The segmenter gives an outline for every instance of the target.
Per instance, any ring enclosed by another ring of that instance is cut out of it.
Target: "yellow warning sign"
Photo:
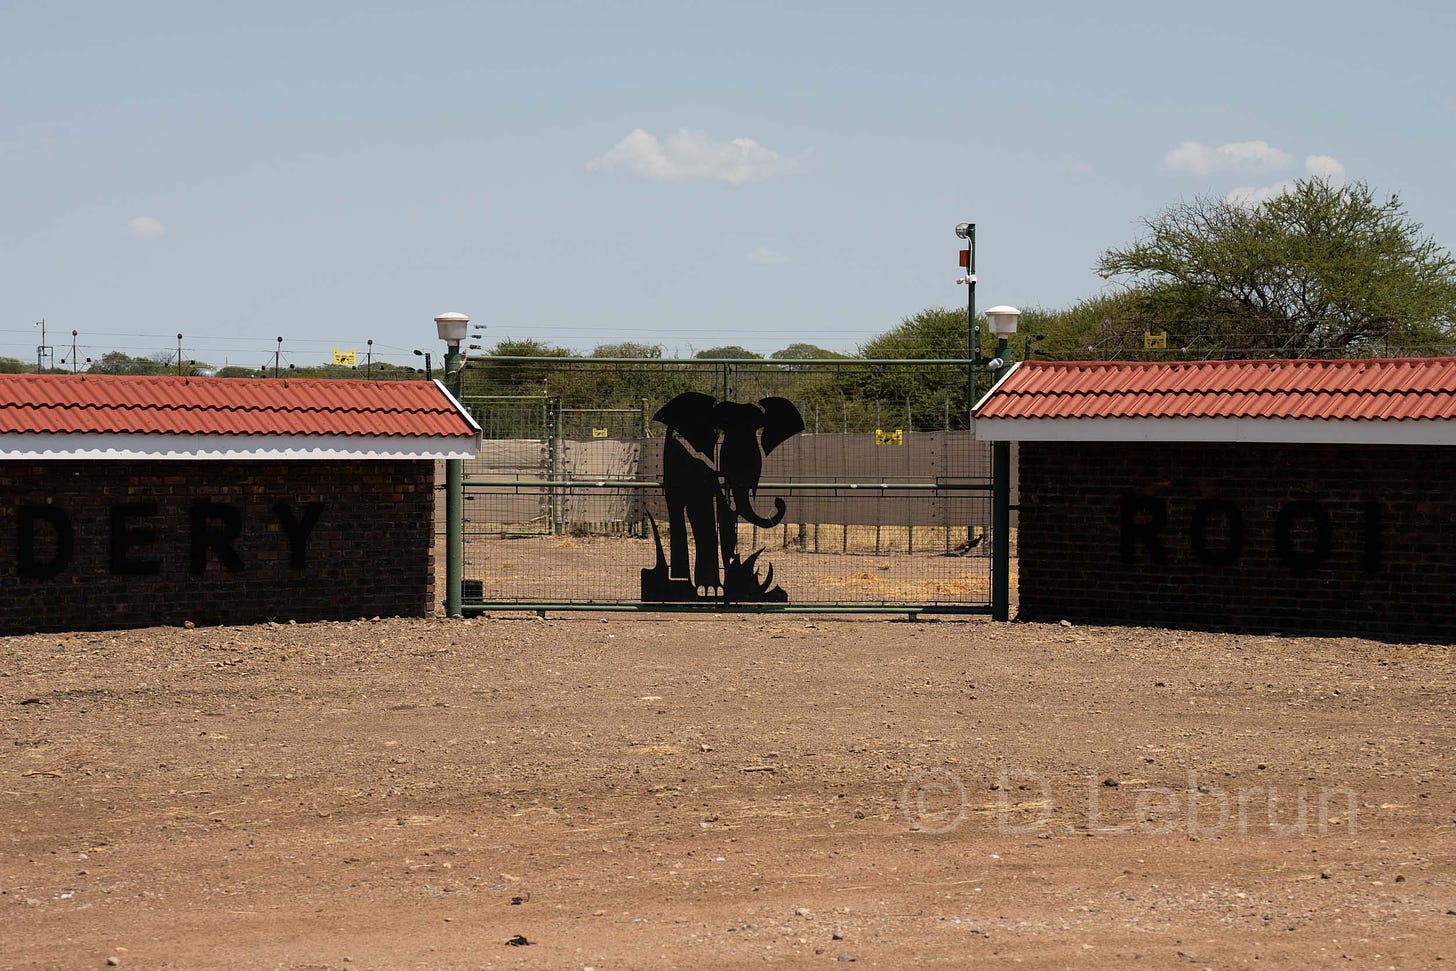
[[[903,445],[903,429],[897,429],[889,431],[881,429],[876,429],[875,436],[875,444],[878,446],[899,446]]]
[[[1147,331],[1144,334],[1144,349],[1166,349],[1167,345],[1167,332],[1164,330],[1155,334]]]
[[[592,427],[592,438],[607,438],[609,434],[609,428],[598,428]]]
[[[343,366],[356,366],[357,362],[357,350],[351,350],[344,351],[333,349],[333,364]]]

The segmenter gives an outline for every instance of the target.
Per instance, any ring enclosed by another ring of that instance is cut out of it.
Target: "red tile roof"
[[[1179,362],[1026,362],[1015,368],[975,410],[977,419],[1224,418],[1369,420],[1396,421],[1456,418],[1456,358],[1422,359],[1284,360]]]
[[[375,382],[362,380],[229,378],[27,374],[0,376],[0,434],[90,434],[352,436],[428,438],[472,438],[476,433],[450,398],[432,381]]]

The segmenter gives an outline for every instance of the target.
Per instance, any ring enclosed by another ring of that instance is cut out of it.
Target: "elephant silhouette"
[[[648,601],[720,600],[724,602],[787,601],[787,593],[772,584],[772,566],[762,581],[757,576],[756,563],[762,549],[742,559],[737,552],[737,525],[739,518],[765,529],[781,523],[786,510],[784,499],[775,497],[773,514],[765,516],[754,507],[764,457],[806,427],[794,403],[780,397],[767,397],[754,404],[718,400],[702,392],[683,392],[664,404],[653,417],[669,428],[663,444],[663,489],[668,516],[669,556],[665,558],[656,520],[652,520],[657,559],[655,567],[642,570],[642,598]],[[689,564],[689,529],[694,553]]]

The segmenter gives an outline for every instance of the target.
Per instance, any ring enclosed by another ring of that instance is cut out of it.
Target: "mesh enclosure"
[[[492,606],[763,606],[812,608],[985,610],[990,597],[990,447],[974,440],[967,426],[968,364],[963,361],[701,361],[493,358],[470,362],[462,376],[462,401],[484,429],[480,457],[464,464],[464,594],[467,604]],[[657,420],[686,403],[759,421],[744,432],[723,425],[694,433],[686,419]],[[688,475],[701,480],[690,494],[682,483]],[[775,432],[775,420],[795,424]]]

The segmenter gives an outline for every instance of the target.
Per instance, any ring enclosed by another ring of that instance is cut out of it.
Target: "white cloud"
[[[1305,164],[1307,175],[1323,179],[1337,185],[1343,184],[1345,180],[1345,167],[1341,162],[1332,156],[1324,155],[1308,155]]]
[[[761,145],[755,139],[744,137],[725,142],[712,141],[703,131],[680,129],[663,140],[641,129],[635,129],[602,155],[587,162],[587,171],[621,172],[661,181],[716,181],[738,184],[793,174],[805,168],[805,155],[787,156]]]
[[[1267,200],[1283,194],[1293,187],[1294,179],[1281,181],[1271,185],[1262,187],[1241,187],[1233,189],[1225,195],[1225,199],[1230,203],[1247,208],[1252,208]],[[1336,185],[1343,185],[1345,181],[1345,167],[1338,159],[1327,155],[1308,155],[1305,161],[1305,175],[1309,178],[1319,178]]]
[[[1262,141],[1235,142],[1214,147],[1190,140],[1165,153],[1163,160],[1166,167],[1175,171],[1183,171],[1198,175],[1205,175],[1225,171],[1270,170],[1286,167],[1295,161],[1289,154]]]
[[[785,263],[785,258],[782,253],[764,246],[759,246],[747,254],[748,262],[765,265]]]
[[[1254,208],[1262,203],[1287,192],[1293,185],[1293,180],[1285,180],[1268,186],[1260,187],[1247,186],[1235,188],[1226,193],[1225,200],[1234,205],[1249,209]]]
[[[167,230],[160,221],[150,216],[139,216],[127,221],[127,231],[132,237],[143,239],[154,239],[163,236]]]

